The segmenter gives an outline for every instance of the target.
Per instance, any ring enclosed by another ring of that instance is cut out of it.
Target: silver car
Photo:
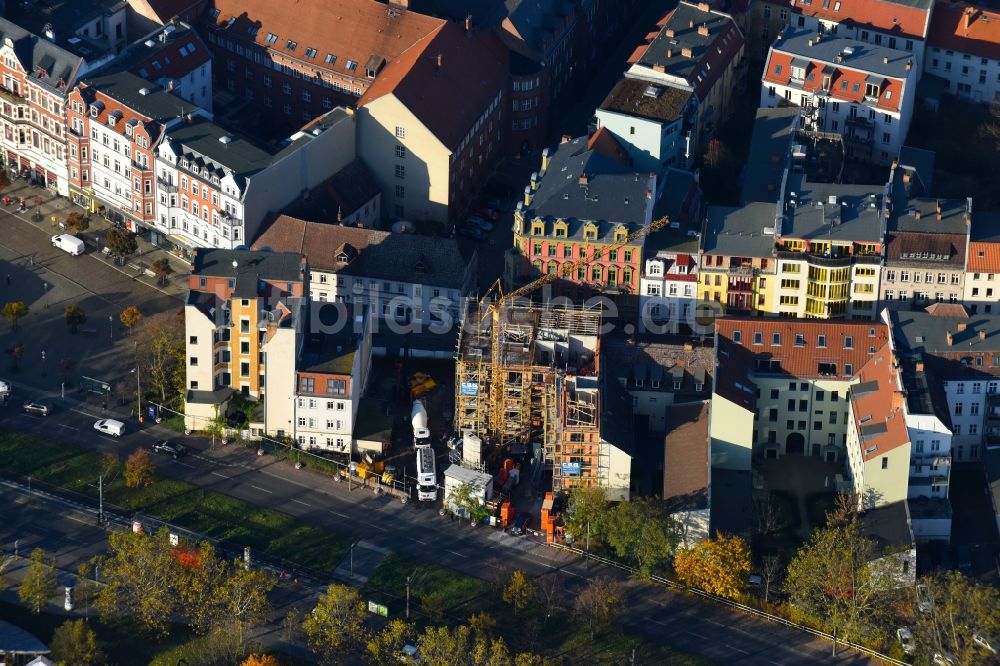
[[[50,409],[48,405],[38,402],[31,402],[24,404],[23,409],[25,413],[41,416],[46,416],[50,414]]]

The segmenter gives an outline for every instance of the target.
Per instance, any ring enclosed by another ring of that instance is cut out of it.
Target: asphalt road
[[[866,663],[870,660],[850,652],[831,658],[829,644],[802,632],[735,613],[726,608],[657,587],[628,580],[621,572],[583,561],[527,538],[517,538],[486,528],[473,529],[463,523],[438,516],[436,504],[411,502],[407,504],[333,481],[326,477],[241,448],[216,446],[213,452],[201,438],[182,438],[192,454],[178,461],[158,456],[158,475],[182,480],[256,504],[278,509],[299,519],[375,545],[448,567],[470,576],[484,577],[487,562],[495,558],[534,576],[564,575],[571,596],[592,575],[609,575],[626,583],[628,605],[622,622],[628,628],[685,651],[727,664],[777,664]],[[98,410],[70,401],[60,404],[49,418],[21,414],[17,408],[26,396],[21,390],[8,407],[0,409],[0,427],[29,431],[100,451],[114,450],[124,454],[164,437],[178,439],[177,435],[158,426],[140,427],[133,422],[121,440],[102,436],[91,429],[93,421],[101,417]],[[20,524],[33,539],[46,539],[45,530],[57,528],[42,518],[5,520],[0,537],[9,540]]]

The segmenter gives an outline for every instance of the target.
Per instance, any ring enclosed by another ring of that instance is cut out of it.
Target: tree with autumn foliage
[[[138,449],[126,458],[124,470],[124,480],[126,487],[131,488],[146,487],[152,485],[154,476],[153,465],[149,452],[144,449]]]
[[[244,660],[240,666],[279,666],[278,660],[274,657],[270,655],[252,654]]]
[[[751,557],[750,550],[745,540],[738,536],[728,536],[721,533],[717,538],[705,540],[692,547],[678,549],[674,558],[674,567],[678,580],[688,586],[695,587],[716,595],[736,600],[742,596],[751,570]]]

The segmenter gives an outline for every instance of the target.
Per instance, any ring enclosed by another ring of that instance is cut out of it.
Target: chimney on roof
[[[529,206],[531,202],[532,198],[532,190],[530,186],[526,186],[524,189],[524,205]]]
[[[185,121],[190,125],[193,121],[193,116],[189,113],[185,115]]]
[[[698,34],[705,37],[709,36],[709,29],[707,24],[701,24],[698,28]]]
[[[971,7],[966,9],[964,12],[963,21],[964,29],[968,30],[972,21],[973,11]]]
[[[920,373],[924,372],[924,363],[923,361],[919,361],[915,363],[915,372]]]
[[[964,322],[960,322],[957,324],[957,328],[958,332],[963,332],[967,329],[967,324]]]
[[[587,174],[581,174],[578,179],[578,184],[583,185],[588,185],[589,183],[589,178]]]
[[[566,134],[562,134],[560,142],[561,144],[568,143],[571,139],[570,135]]]
[[[467,34],[471,33],[473,24],[473,18],[471,14],[470,14],[465,17],[464,24],[465,30]]]
[[[168,83],[168,91],[173,92],[175,88],[175,81],[171,78]]]
[[[439,72],[443,66],[443,53],[438,53],[435,57],[434,62],[435,70]]]
[[[981,341],[986,339],[987,334],[985,329],[979,329],[978,334],[979,338]]]
[[[691,20],[689,22],[689,29],[695,28],[694,27],[694,22],[695,21]]]
[[[665,73],[665,66],[661,64],[653,64],[653,71],[661,73]],[[672,49],[668,49],[667,53],[667,57],[672,57],[673,53]]]
[[[541,172],[544,173],[546,172],[550,161],[550,148],[545,148],[542,152],[542,157]]]
[[[684,47],[686,48],[682,48],[681,53],[682,56],[688,58],[692,58],[693,56],[692,50],[690,48]]]
[[[647,201],[648,200],[652,200],[653,196],[653,192],[651,189],[647,189],[646,194]]]
[[[912,68],[912,60],[908,60],[905,64],[905,71],[910,71]]]
[[[666,37],[671,38],[673,38],[675,35],[673,28],[666,28],[665,33]]]
[[[812,47],[813,45],[813,40],[811,39],[809,39],[807,43],[809,47]]]
[[[939,198],[936,202],[936,216],[939,221],[942,219],[942,209],[940,200]]]
[[[711,8],[709,3],[707,2],[699,2],[697,6],[698,6],[698,9],[704,12],[709,12]]]
[[[920,210],[916,210],[914,214],[915,219],[919,221],[921,219],[922,215],[921,211]]]
[[[889,59],[888,56],[883,56],[883,64],[887,64],[889,63]]]
[[[953,336],[951,332],[947,330],[946,335],[946,343],[949,347],[953,345]]]
[[[837,63],[841,63],[845,60],[843,54],[839,53],[835,56],[835,60]]]

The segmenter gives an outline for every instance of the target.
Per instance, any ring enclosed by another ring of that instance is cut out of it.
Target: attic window
[[[331,65],[335,64],[336,60],[337,60],[337,56],[328,53],[325,57],[325,63]]]
[[[296,42],[292,40],[288,40],[286,43],[286,49],[290,51],[294,51],[297,47],[297,42]]]
[[[345,69],[348,71],[352,71],[356,70],[357,66],[356,62],[352,60],[348,60],[346,64],[345,65]]]
[[[843,80],[841,83],[841,90],[842,90],[846,91],[848,86],[848,82],[847,80]]]
[[[162,69],[162,65],[160,64],[158,60],[153,60],[151,64],[153,65],[154,70],[159,71]]]
[[[307,47],[304,53],[306,57],[311,58],[315,58],[315,57],[317,53],[316,49],[311,47]]]
[[[421,261],[418,261],[414,268],[417,273],[426,273],[427,269],[426,265]]]
[[[887,90],[885,93],[884,97],[886,100],[890,100],[892,96],[892,92],[891,90]]]
[[[214,20],[215,19],[217,19],[221,12],[218,8],[212,8],[209,13],[210,13],[210,18]]]
[[[255,37],[256,35],[259,31],[259,26],[253,25],[248,28],[248,33],[251,37]]]
[[[269,44],[273,44],[277,41],[278,37],[273,33],[269,32],[265,38],[265,42]]]

